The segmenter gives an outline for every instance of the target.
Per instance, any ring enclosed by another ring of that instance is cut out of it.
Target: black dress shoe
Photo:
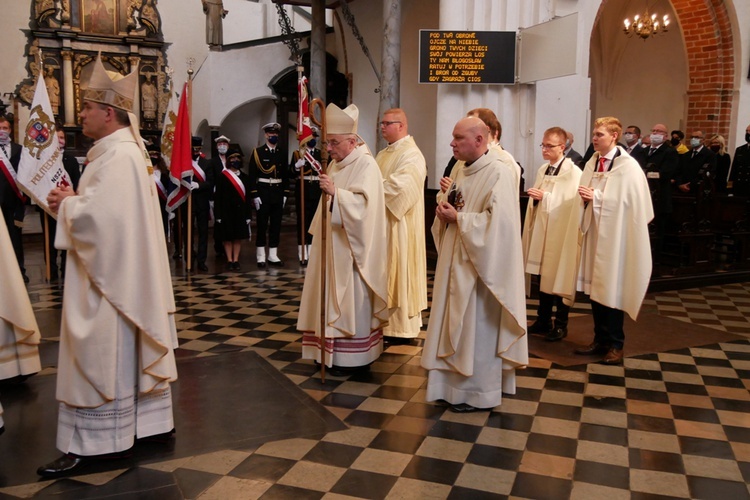
[[[528,326],[527,331],[530,334],[534,334],[547,335],[552,329],[552,322],[541,322],[537,319],[532,325]]]
[[[136,443],[143,443],[150,442],[148,443],[166,444],[170,442],[173,438],[175,432],[175,428],[165,433],[154,435],[148,436],[141,438],[136,437]]]
[[[54,478],[69,475],[79,471],[91,463],[91,459],[73,454],[64,454],[56,460],[38,468],[36,473],[39,475],[46,478]]]
[[[28,284],[30,281],[29,277],[24,273],[22,273],[23,282]]]
[[[234,270],[236,271],[240,271],[240,266],[239,262],[234,262]]]
[[[459,404],[451,405],[449,410],[456,413],[469,413],[483,411],[489,411],[493,408],[480,408],[469,405],[464,403]]]
[[[265,268],[266,266],[266,262],[264,261],[261,261],[257,262],[257,267],[260,268]]]
[[[279,261],[275,261],[269,260],[267,261],[270,266],[279,267],[283,267],[283,261],[277,260]]]
[[[385,336],[383,338],[385,344],[392,345],[412,345],[412,338]]]
[[[597,342],[593,342],[587,346],[575,349],[574,353],[581,355],[587,355],[604,354],[608,352],[610,348],[610,345],[602,344]]]
[[[308,262],[307,260],[300,260],[300,266],[304,267],[307,266]]]
[[[550,342],[560,341],[567,336],[567,328],[561,327],[554,327],[544,338],[544,340]]]
[[[203,272],[207,272],[208,270],[208,268],[205,262],[199,262],[197,266],[199,271]]]

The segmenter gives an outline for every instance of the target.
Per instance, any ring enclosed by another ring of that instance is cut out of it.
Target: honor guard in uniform
[[[317,129],[313,129],[313,135],[300,144],[300,149],[293,152],[292,159],[289,170],[290,178],[294,179],[294,189],[296,204],[298,253],[300,265],[305,266],[309,258],[309,253],[312,236],[309,232],[310,226],[321,196],[321,191],[319,183],[319,172],[321,168],[321,155],[320,150],[315,148],[318,137]],[[300,174],[304,182],[304,200],[301,199],[301,193]],[[302,211],[304,205],[304,222]],[[306,245],[303,253],[303,244]]]
[[[194,135],[192,139],[192,164],[193,168],[192,203],[192,211],[194,223],[194,230],[198,235],[198,243],[197,252],[192,255],[197,262],[197,269],[203,272],[209,271],[206,263],[208,243],[208,229],[210,214],[210,201],[213,196],[214,184],[214,172],[208,160],[203,157],[202,152],[203,139]],[[186,238],[187,234],[186,227],[182,236]]]
[[[258,267],[266,267],[266,261],[273,266],[283,266],[283,262],[279,258],[277,254],[279,243],[283,208],[289,193],[287,182],[286,156],[279,146],[278,142],[279,138],[280,124],[274,122],[266,124],[263,128],[265,135],[265,144],[254,149],[249,165],[250,183],[250,197],[257,212],[256,251],[256,258]],[[267,236],[269,249],[268,258],[266,260],[266,252]]]

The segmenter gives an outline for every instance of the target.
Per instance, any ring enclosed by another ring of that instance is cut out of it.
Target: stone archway
[[[634,85],[648,89],[671,101],[670,106],[676,105],[675,91],[682,97],[678,118],[672,117],[672,128],[680,126],[688,133],[692,130],[702,129],[706,134],[717,133],[730,137],[732,115],[737,95],[736,41],[732,28],[733,7],[722,0],[671,0],[667,3],[674,11],[672,29],[664,37],[681,35],[679,52],[660,53],[655,39],[642,42],[655,50],[643,56],[638,74],[628,75]],[[639,6],[611,0],[603,0],[600,5],[590,39],[591,49],[590,71],[592,78],[592,110],[598,115],[602,115],[597,105],[609,99],[623,98],[622,93],[612,92],[615,69],[628,56],[621,42],[613,43],[612,37],[616,37],[621,27],[612,23],[613,16],[619,24],[622,14],[635,14]],[[660,64],[676,57],[684,61],[684,77],[681,71],[669,75],[669,85],[672,92],[665,96],[664,81],[651,77]],[[649,116],[642,125],[649,126],[661,119]],[[669,108],[673,115],[675,109]]]

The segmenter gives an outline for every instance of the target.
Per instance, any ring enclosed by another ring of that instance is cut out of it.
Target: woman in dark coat
[[[214,208],[217,227],[217,239],[223,243],[230,270],[240,271],[240,267],[238,262],[242,240],[250,238],[250,200],[248,191],[249,179],[246,174],[241,171],[242,163],[242,156],[238,151],[228,152],[227,161],[227,168],[217,176]]]

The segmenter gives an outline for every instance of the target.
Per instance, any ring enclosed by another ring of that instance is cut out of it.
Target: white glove
[[[199,188],[199,184],[197,182],[193,181],[190,184],[190,188],[189,188],[191,191]]]
[[[300,170],[304,165],[305,164],[305,160],[303,159],[299,159],[295,164],[295,168],[296,170]]]
[[[216,222],[220,224],[222,221],[221,219],[217,219]]]
[[[258,197],[257,197],[253,199],[253,202],[256,210],[259,210],[262,203],[261,199]]]
[[[287,200],[287,197],[283,197],[282,208],[284,207]]]
[[[249,226],[251,224],[251,220],[250,219],[246,219],[246,224]]]

